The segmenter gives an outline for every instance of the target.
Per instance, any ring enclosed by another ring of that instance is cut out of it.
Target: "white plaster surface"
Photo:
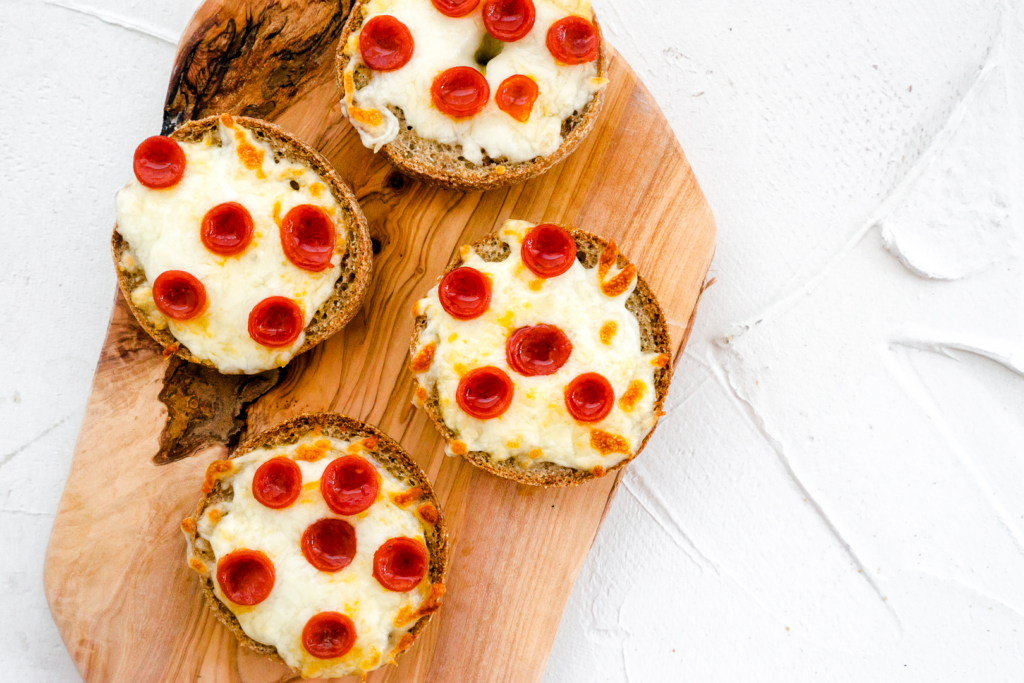
[[[674,126],[718,219],[719,243],[708,290],[669,399],[668,415],[643,455],[629,470],[569,602],[549,663],[545,683],[612,681],[1021,681],[1024,677],[1024,161],[1024,8],[1009,0],[629,0],[595,0],[607,36],[642,76]],[[115,196],[138,140],[157,131],[174,45],[198,0],[0,0],[0,198],[0,256],[0,426],[0,680],[78,680],[46,608],[41,577],[45,546],[83,411],[115,288],[107,245]]]

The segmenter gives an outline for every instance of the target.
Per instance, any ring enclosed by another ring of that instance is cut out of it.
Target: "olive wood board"
[[[542,176],[520,185],[481,193],[445,191],[405,178],[364,146],[340,112],[334,73],[335,45],[351,5],[349,0],[206,0],[186,28],[177,52],[165,109],[164,133],[182,121],[224,111],[267,118],[322,151],[354,190],[368,218],[375,248],[372,283],[360,314],[337,335],[281,370],[252,377],[228,377],[164,356],[117,295],[47,553],[44,584],[53,618],[83,679],[91,682],[186,681],[259,683],[297,679],[295,672],[241,647],[204,603],[197,577],[185,563],[180,521],[193,510],[206,466],[245,436],[307,411],[337,411],[377,425],[401,443],[426,471],[442,504],[452,545],[443,606],[408,654],[370,675],[370,681],[452,683],[540,681],[569,594],[612,498],[621,472],[569,489],[537,489],[499,479],[443,452],[443,443],[429,419],[411,405],[413,382],[407,366],[413,304],[434,284],[461,244],[475,241],[510,218],[573,225],[614,239],[646,278],[664,307],[677,357],[684,346],[715,247],[715,222],[681,147],[650,94],[624,60],[611,49],[606,102],[595,129],[574,154]],[[675,456],[655,440],[641,458]],[[96,226],[96,240],[108,240],[112,224]]]

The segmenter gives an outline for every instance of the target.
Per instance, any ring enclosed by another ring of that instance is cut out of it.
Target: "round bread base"
[[[372,248],[367,221],[352,191],[323,156],[279,127],[262,120],[239,116],[232,116],[235,123],[250,131],[254,137],[270,146],[275,156],[308,166],[324,180],[341,209],[341,219],[348,228],[347,251],[342,255],[341,272],[331,295],[319,308],[305,329],[305,341],[294,355],[298,356],[335,334],[356,315],[368,288],[372,264]],[[131,273],[124,271],[120,265],[122,256],[130,247],[114,225],[111,246],[119,287],[128,306],[139,323],[148,334],[164,347],[166,355],[176,355],[187,361],[216,369],[214,362],[196,357],[166,329],[158,329],[145,313],[132,302],[131,292],[147,281],[143,271]],[[212,132],[218,141],[218,114],[184,124],[169,137],[181,142],[199,142]]]
[[[479,166],[463,158],[461,147],[425,139],[409,128],[402,110],[397,107],[389,107],[399,122],[399,134],[394,140],[384,145],[380,151],[390,162],[404,173],[429,184],[455,190],[469,191],[488,190],[523,182],[546,172],[577,149],[593,128],[603,105],[605,88],[601,87],[583,108],[563,121],[562,132],[563,142],[554,153],[521,162],[510,162],[485,156],[483,165]],[[361,9],[370,0],[357,0],[354,4],[338,44],[337,59],[337,81],[342,97],[344,97],[344,72],[350,58],[343,53],[350,35],[362,27],[364,19]],[[607,49],[596,17],[593,22],[599,37],[599,56],[597,62],[597,77],[607,78]]]
[[[495,475],[524,484],[546,487],[559,487],[574,486],[597,477],[593,472],[542,462],[524,468],[513,458],[498,460],[485,451],[470,451],[463,456],[473,464]],[[665,316],[652,290],[638,271],[636,288],[627,300],[626,307],[636,318],[640,326],[642,352],[659,353],[671,357],[671,341]],[[592,233],[577,228],[566,228],[577,244],[577,259],[587,268],[594,268],[608,241]],[[510,253],[509,246],[494,232],[473,244],[473,249],[485,262],[503,261]],[[426,388],[428,395],[423,408],[448,444],[458,439],[458,434],[448,427],[441,413],[436,385]],[[669,365],[655,370],[655,414],[661,413],[671,380],[673,368]],[[644,438],[636,452],[605,470],[605,474],[623,467],[641,453],[654,431],[653,427]],[[418,337],[427,325],[426,315],[416,317],[410,350],[415,354]],[[461,255],[457,257],[445,270],[445,274],[462,265]],[[630,261],[620,252],[615,263],[620,268],[625,267]]]
[[[431,583],[443,582],[447,564],[448,552],[447,529],[439,502],[424,472],[397,442],[374,426],[343,415],[332,413],[312,413],[296,417],[248,439],[229,456],[233,459],[259,448],[272,447],[293,443],[318,429],[321,435],[341,440],[355,441],[374,436],[378,441],[377,450],[370,453],[375,462],[405,484],[422,488],[421,503],[431,503],[437,511],[438,519],[431,533],[424,533],[430,560],[428,578]],[[284,663],[276,648],[253,639],[245,633],[233,612],[215,595],[212,577],[201,577],[202,588],[210,607],[219,619],[236,637],[245,646],[276,661]],[[233,491],[222,489],[219,480],[212,490],[200,498],[192,519],[197,523],[208,506],[233,498]],[[216,559],[211,550],[200,548],[197,529],[189,533],[193,549],[209,565],[215,565]],[[432,614],[426,614],[407,632],[415,639],[431,619]]]

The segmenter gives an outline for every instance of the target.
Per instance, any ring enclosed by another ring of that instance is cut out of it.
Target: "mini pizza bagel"
[[[357,312],[368,286],[372,257],[367,223],[353,194],[322,156],[276,126],[258,120],[224,115],[184,124],[169,137],[155,136],[140,143],[133,161],[134,179],[119,192],[112,248],[120,288],[139,324],[168,351],[226,373],[255,373],[283,365],[341,329]]]
[[[601,107],[607,79],[605,49],[590,0],[356,0],[339,44],[337,72],[343,111],[367,147],[380,152],[404,172],[433,184],[456,189],[488,189],[522,181],[542,173],[572,152],[592,129]]]
[[[210,463],[195,513],[182,522],[188,565],[198,574],[211,608],[244,645],[294,668],[303,678],[363,675],[394,660],[409,648],[441,603],[447,551],[446,529],[437,500],[423,472],[396,442],[371,426],[338,414],[311,414],[292,419],[247,441],[228,459]]]
[[[652,290],[613,243],[581,230],[512,220],[473,246],[465,246],[434,288],[416,304],[410,367],[415,383],[414,404],[426,411],[446,440],[448,455],[460,455],[492,473],[524,483],[546,486],[573,485],[624,466],[642,450],[658,422],[671,378],[670,341],[665,319]]]

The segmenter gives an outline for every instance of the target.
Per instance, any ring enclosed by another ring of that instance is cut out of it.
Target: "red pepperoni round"
[[[528,376],[552,375],[566,363],[572,353],[572,344],[568,337],[557,327],[546,324],[539,324],[534,326],[520,328],[510,335],[506,344],[506,356],[508,364],[515,372]]]
[[[252,484],[252,491],[254,498],[264,506],[274,509],[281,509],[289,506],[297,499],[301,492],[302,482],[301,470],[296,462],[286,456],[280,456],[271,459],[261,465],[255,473]]]
[[[495,366],[485,366],[466,373],[460,380],[456,395],[457,403],[462,410],[471,416],[482,420],[495,418],[504,413],[510,405],[514,394],[514,384],[505,372]]]
[[[352,525],[341,519],[323,518],[306,528],[301,539],[302,553],[312,566],[323,572],[336,572],[348,566],[352,561],[356,552],[356,533]]]
[[[491,36],[503,42],[515,42],[526,36],[535,24],[536,12],[532,0],[486,0],[482,10],[483,18],[486,29]]]
[[[546,44],[550,52],[559,62],[572,65],[595,61],[599,55],[599,40],[596,29],[592,23],[578,16],[568,16],[557,21],[549,28],[546,39]]]
[[[533,106],[538,97],[539,91],[537,84],[532,78],[519,74],[506,78],[499,86],[495,97],[495,101],[498,107],[518,121],[524,123],[529,120]]]
[[[491,298],[491,282],[483,273],[473,268],[464,266],[451,271],[443,277],[439,285],[438,292],[439,299],[443,309],[454,318],[462,320],[468,320],[478,317],[487,311]]]
[[[201,241],[206,248],[213,253],[222,256],[232,256],[243,252],[251,242],[254,226],[250,213],[240,204],[236,202],[226,202],[218,205],[210,209],[204,216],[201,226]]]
[[[566,272],[571,266],[576,257],[577,246],[571,235],[561,227],[551,224],[541,224],[530,230],[523,241],[521,255],[525,265],[540,278],[551,278]]]
[[[362,28],[359,39],[360,51],[364,62],[372,69],[378,71],[394,71],[406,65],[411,58],[414,50],[414,43],[412,35],[406,25],[391,15],[380,15],[369,20]]]
[[[205,288],[199,280],[187,272],[178,270],[171,270],[161,273],[155,280],[152,287],[154,302],[156,306],[164,315],[175,320],[186,320],[196,317],[206,308],[207,298]]]
[[[472,116],[483,110],[490,96],[489,86],[483,75],[473,67],[461,66],[445,70],[434,79],[431,88],[432,101],[439,110],[452,117],[459,118]]]
[[[343,656],[352,648],[356,640],[356,632],[354,624],[350,618],[338,612],[322,612],[312,616],[303,629],[302,634],[302,640],[303,646],[310,655],[320,659],[329,659]]]
[[[275,571],[273,563],[265,554],[259,551],[240,549],[223,556],[218,562],[217,571],[217,581],[222,592],[228,600],[238,605],[249,606],[258,604],[267,598],[274,587],[275,579]]]
[[[143,141],[136,149],[133,160],[133,169],[136,177],[141,184],[152,189],[160,189],[170,187],[178,183],[183,176],[186,164],[186,157],[179,144],[174,140],[165,136],[152,136]]]
[[[316,272],[330,267],[335,245],[336,230],[334,222],[322,208],[312,205],[305,204],[296,206],[287,212],[280,226],[280,236],[285,256],[296,266],[305,270]]]
[[[374,555],[373,575],[384,589],[395,592],[407,592],[418,586],[425,576],[428,562],[427,551],[421,542],[405,537],[391,538],[378,548]]]
[[[597,422],[605,418],[610,412],[614,403],[614,391],[609,382],[602,375],[595,373],[586,373],[575,377],[565,389],[565,405],[570,414],[577,420],[581,422]]]
[[[250,337],[259,344],[273,348],[289,346],[298,338],[303,328],[304,314],[298,303],[285,297],[273,296],[260,301],[251,311],[248,321],[248,329]]]
[[[447,16],[456,18],[465,16],[474,10],[479,4],[480,0],[432,0],[433,4],[438,11]]]
[[[353,515],[363,511],[370,507],[376,499],[380,485],[380,479],[373,465],[363,458],[355,455],[348,455],[336,459],[329,464],[323,473],[320,484],[320,490],[329,508],[334,512],[341,515]]]

